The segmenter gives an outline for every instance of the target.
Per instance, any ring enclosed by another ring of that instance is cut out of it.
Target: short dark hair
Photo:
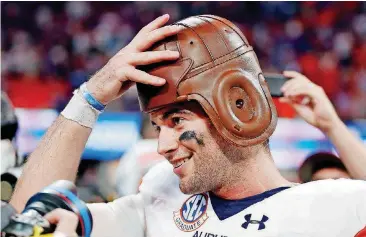
[[[327,152],[318,152],[313,154],[306,158],[306,159],[300,167],[298,171],[299,177],[300,179],[303,183],[311,181],[313,175],[318,171],[325,168],[336,168],[344,171],[348,173],[348,172],[342,161],[335,155],[331,153]]]

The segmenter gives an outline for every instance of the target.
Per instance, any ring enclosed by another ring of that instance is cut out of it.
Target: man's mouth
[[[178,161],[173,163],[173,166],[175,169],[180,167],[185,163],[193,157],[191,155],[190,157],[178,160]]]

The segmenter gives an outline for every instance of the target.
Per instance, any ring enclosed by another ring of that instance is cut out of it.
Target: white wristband
[[[99,115],[101,112],[92,107],[79,93],[77,89],[73,93],[74,95],[65,108],[61,113],[64,117],[68,119],[76,122],[83,126],[91,128],[93,128],[93,126],[97,120]]]
[[[54,232],[52,236],[55,237],[67,237],[67,235],[59,231],[55,231],[57,232]]]
[[[78,237],[77,233],[66,234],[60,231],[55,231],[52,236],[55,237]]]

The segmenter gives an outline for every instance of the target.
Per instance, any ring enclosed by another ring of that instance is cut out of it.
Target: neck
[[[287,186],[291,186],[291,183],[282,177],[275,165],[270,153],[262,152],[262,151],[250,159],[245,159],[240,162],[232,164],[232,166],[228,168],[228,172],[225,180],[229,180],[213,191],[214,194],[224,199],[233,200],[241,199],[247,197],[262,193],[275,188]]]

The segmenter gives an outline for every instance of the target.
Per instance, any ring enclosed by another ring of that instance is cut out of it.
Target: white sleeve
[[[93,221],[92,237],[143,237],[145,232],[145,220],[142,195],[138,194],[123,197],[116,200],[107,204],[103,203],[92,204],[88,204],[88,207],[91,213]]]
[[[342,201],[342,202],[347,204],[348,210],[352,210],[353,215],[348,217],[344,216],[348,220],[347,224],[351,229],[350,236],[362,237],[366,237],[366,181],[360,180],[342,180],[347,184],[343,186],[343,190],[346,195]],[[338,192],[342,191],[342,190],[335,190]]]
[[[354,196],[358,199],[358,205],[356,209],[358,218],[362,226],[366,228],[366,181],[361,181],[360,179],[360,189],[358,193]]]
[[[138,193],[138,187],[141,177],[141,171],[137,159],[138,151],[136,150],[136,146],[134,146],[126,152],[121,159],[116,172],[116,190],[120,196],[124,196]]]

